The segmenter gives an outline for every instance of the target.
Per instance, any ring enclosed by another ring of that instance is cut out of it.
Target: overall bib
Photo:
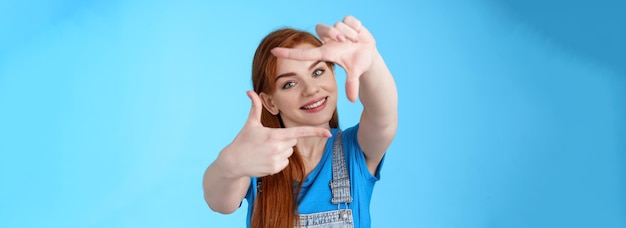
[[[333,177],[329,184],[331,189],[332,195],[331,204],[337,204],[337,210],[308,214],[300,214],[300,227],[307,228],[354,228],[352,210],[348,207],[353,198],[350,195],[350,180],[347,168],[347,163],[344,155],[341,130],[336,135],[333,145],[332,152],[332,171]]]

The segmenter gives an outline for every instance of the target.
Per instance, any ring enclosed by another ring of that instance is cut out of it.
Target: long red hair
[[[261,184],[259,187],[259,193],[254,203],[253,212],[251,220],[251,227],[256,228],[291,228],[299,222],[297,199],[303,181],[305,177],[305,169],[303,161],[295,146],[293,147],[294,152],[289,159],[289,164],[285,169],[278,173],[260,178]],[[310,33],[289,28],[283,28],[275,31],[269,34],[262,40],[257,49],[254,56],[252,68],[252,81],[254,90],[258,95],[262,92],[268,94],[273,94],[276,87],[274,79],[276,76],[277,58],[269,51],[276,47],[283,47],[292,48],[301,43],[308,43],[318,47],[322,45],[322,42]],[[273,115],[263,107],[261,118],[261,122],[264,126],[274,128],[281,128],[281,122],[280,115]],[[338,128],[338,116],[336,108],[329,123],[331,128]],[[330,70],[334,69],[332,63],[328,63]],[[298,184],[294,192],[294,180]]]

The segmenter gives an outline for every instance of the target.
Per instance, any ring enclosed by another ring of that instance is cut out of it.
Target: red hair
[[[251,220],[251,227],[256,228],[292,228],[299,220],[297,200],[298,195],[305,177],[305,169],[302,158],[294,145],[294,152],[290,158],[288,166],[279,173],[259,178],[262,184],[259,187],[259,193],[254,203],[253,212]],[[269,51],[276,47],[284,47],[291,48],[303,43],[308,43],[318,47],[322,45],[322,42],[310,33],[303,31],[287,28],[277,30],[269,34],[262,40],[257,49],[254,56],[252,68],[252,81],[254,90],[258,95],[262,92],[268,94],[273,94],[276,88],[274,79],[276,76],[277,58]],[[261,118],[261,122],[265,127],[278,128],[282,127],[281,122],[280,115],[273,115],[263,107]],[[336,108],[329,123],[331,128],[338,128],[338,116]],[[332,71],[334,65],[331,63],[327,63]],[[294,181],[298,183],[294,192]]]

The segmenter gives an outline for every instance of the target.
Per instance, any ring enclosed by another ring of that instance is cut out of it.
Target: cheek
[[[337,89],[337,83],[334,77],[335,76],[331,76],[326,78],[323,83],[325,85],[323,86],[329,89],[329,90],[333,90],[336,91]]]
[[[293,90],[289,92],[293,92],[295,93],[283,94],[283,95],[280,100],[280,107],[283,109],[287,109],[300,108],[302,100],[301,101],[300,95],[301,97],[301,92],[299,91]]]

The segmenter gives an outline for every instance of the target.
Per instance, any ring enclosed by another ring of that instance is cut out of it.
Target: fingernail
[[[345,37],[344,37],[341,35],[337,35],[337,37],[338,41],[342,41],[341,42],[345,41]]]

